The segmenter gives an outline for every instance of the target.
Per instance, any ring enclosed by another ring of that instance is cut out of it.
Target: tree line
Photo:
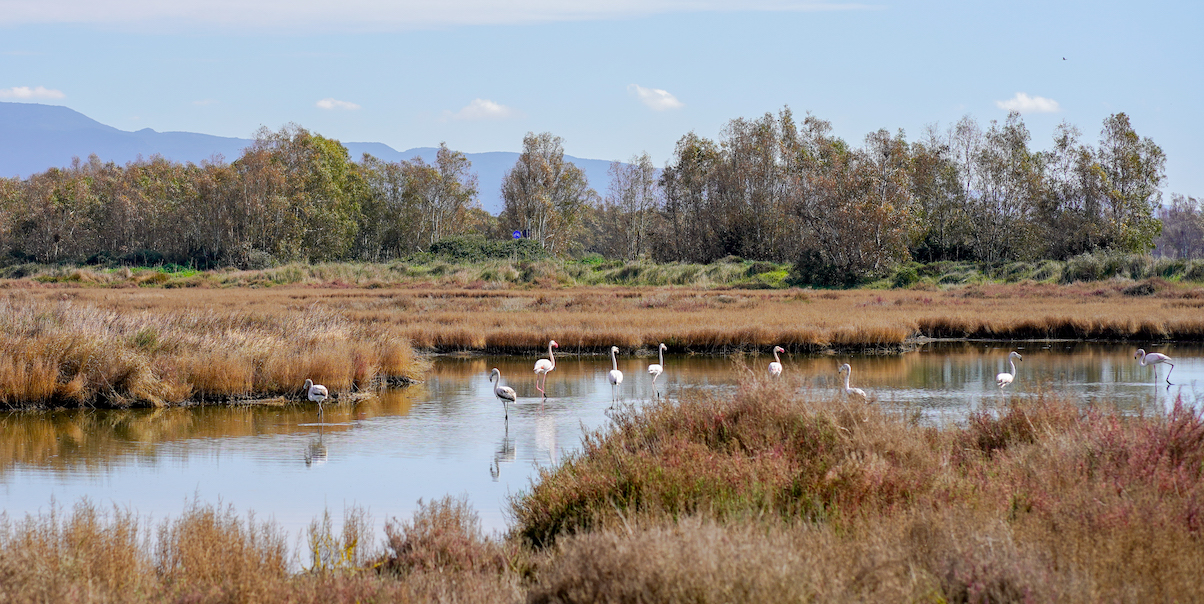
[[[858,147],[832,134],[832,124],[808,114],[799,120],[786,108],[755,119],[731,119],[714,141],[690,132],[679,139],[670,160],[659,170],[646,153],[611,165],[605,196],[599,195],[579,168],[564,159],[563,140],[549,133],[526,135],[520,157],[502,180],[503,212],[495,218],[479,208],[477,179],[466,156],[441,145],[433,165],[418,159],[390,163],[367,155],[355,162],[340,143],[291,124],[277,131],[261,129],[239,159],[184,164],[155,157],[122,166],[92,158],[21,179],[0,179],[0,251],[8,262],[169,262],[200,267],[257,266],[296,260],[387,260],[429,250],[434,243],[467,235],[500,239],[517,229],[552,255],[573,256],[594,253],[610,258],[705,263],[731,256],[793,264],[800,280],[818,284],[846,284],[886,272],[904,261],[968,260],[993,263],[1044,258],[1065,259],[1084,253],[1109,251],[1191,257],[1204,255],[1204,208],[1197,198],[1174,195],[1169,206],[1162,205],[1166,155],[1151,139],[1137,135],[1124,112],[1107,117],[1094,145],[1073,125],[1059,125],[1051,149],[1032,150],[1031,135],[1017,112],[984,126],[968,116],[945,130],[930,126],[916,142],[884,129],[868,134]]]

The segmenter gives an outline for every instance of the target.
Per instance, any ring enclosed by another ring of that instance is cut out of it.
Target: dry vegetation
[[[0,407],[85,406],[161,406],[185,402],[298,395],[304,378],[312,378],[338,392],[367,389],[381,378],[415,377],[423,368],[406,338],[387,326],[357,322],[323,308],[215,307],[204,304],[170,309],[137,304],[108,306],[73,300],[70,292],[17,289],[0,298],[0,329],[6,336],[0,344]]]
[[[336,533],[328,516],[311,527],[304,557],[291,567],[279,532],[273,525],[201,505],[155,528],[119,508],[105,514],[84,502],[72,512],[0,521],[0,600],[106,602],[667,602],[843,602],[1200,601],[1204,596],[1197,563],[1204,558],[1204,417],[1182,405],[1163,416],[1133,416],[1048,396],[974,414],[964,426],[931,427],[876,406],[800,393],[799,382],[747,379],[735,396],[700,395],[617,412],[613,426],[588,436],[584,449],[549,471],[513,504],[516,524],[504,540],[486,538],[465,500],[445,499],[427,503],[408,521],[389,520],[383,544],[372,544],[361,512],[352,512]]]
[[[357,288],[330,281],[322,285],[226,288],[95,288],[21,280],[5,282],[0,301],[0,327],[8,336],[0,346],[0,406],[151,405],[296,394],[307,376],[340,392],[366,388],[382,377],[417,377],[424,368],[412,350],[522,353],[541,349],[553,338],[565,353],[594,353],[616,345],[627,350],[647,349],[665,341],[673,352],[724,353],[782,345],[794,353],[824,350],[899,351],[920,337],[1020,339],[1199,340],[1204,337],[1204,290],[1154,280],[1138,283],[1119,281],[1064,286],[1031,283],[973,286],[950,290],[832,291],[605,287],[491,290],[423,285]]]

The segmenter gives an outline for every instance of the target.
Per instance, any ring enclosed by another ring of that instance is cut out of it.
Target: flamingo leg
[[[1169,362],[1167,363],[1170,367],[1170,371],[1169,369],[1168,372],[1166,376],[1166,382],[1169,384],[1167,385],[1171,384],[1169,377],[1170,373],[1172,372],[1174,368],[1174,364]]]

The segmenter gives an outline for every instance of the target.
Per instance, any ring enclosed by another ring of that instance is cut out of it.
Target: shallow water
[[[379,526],[388,517],[409,518],[418,500],[466,493],[487,530],[505,530],[507,497],[529,487],[531,477],[579,447],[583,430],[604,426],[611,401],[607,357],[560,358],[548,381],[548,399],[540,400],[531,369],[537,355],[529,357],[439,358],[426,381],[358,404],[328,405],[320,421],[313,405],[219,407],[163,410],[24,412],[0,414],[0,507],[12,517],[48,509],[52,501],[68,507],[84,496],[101,506],[118,505],[158,519],[179,514],[190,500],[227,504],[273,518],[296,536],[327,508],[338,518],[347,505],[367,507]],[[1129,346],[1066,342],[1040,343],[934,343],[901,356],[785,356],[786,373],[803,376],[804,388],[829,395],[839,384],[835,369],[844,361],[853,364],[852,382],[882,404],[919,410],[934,422],[955,421],[970,411],[1041,391],[1067,392],[1085,400],[1110,400],[1133,412],[1163,412],[1177,395],[1197,406],[1204,395],[1204,347],[1179,345],[1154,349],[1175,357],[1174,387],[1165,387],[1166,367],[1139,367]],[[672,356],[666,359],[666,372],[657,383],[661,392],[675,398],[690,390],[733,390],[745,368],[762,373],[771,356],[739,358]],[[624,401],[637,403],[655,396],[646,369],[649,358],[619,358],[626,378],[619,392]],[[487,376],[490,368],[499,367],[505,380],[520,396],[506,420]],[[1015,382],[1002,395],[993,380],[1013,348],[1023,353]]]

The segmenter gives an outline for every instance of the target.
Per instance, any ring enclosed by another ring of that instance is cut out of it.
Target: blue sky
[[[1201,114],[1204,7],[1198,2],[1007,2],[921,1],[870,3],[803,3],[787,1],[555,0],[413,2],[376,0],[0,0],[0,100],[62,104],[116,128],[190,131],[245,138],[262,125],[273,129],[291,121],[343,141],[380,141],[399,149],[439,144],[470,152],[518,150],[524,133],[550,131],[562,137],[570,155],[613,160],[648,151],[659,166],[668,158],[677,139],[691,130],[713,138],[731,117],[755,117],[788,104],[798,115],[808,111],[833,123],[835,133],[856,144],[876,128],[902,129],[915,141],[929,123],[945,127],[968,113],[983,123],[1006,117],[1006,103],[1019,102],[1036,149],[1048,148],[1054,127],[1065,119],[1094,141],[1107,114],[1128,112],[1138,133],[1160,143],[1168,157],[1166,191],[1204,197],[1204,119]]]

